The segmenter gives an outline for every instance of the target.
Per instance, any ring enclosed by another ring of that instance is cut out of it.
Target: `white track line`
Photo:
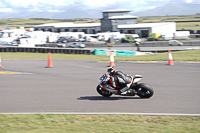
[[[24,112],[20,113],[0,113],[1,114],[68,114],[83,115],[99,115],[97,114],[102,115],[138,115],[153,116],[195,116],[200,117],[200,114],[190,114],[174,113],[115,113],[107,112],[109,113],[105,112],[106,113],[99,112],[93,113],[95,112],[40,112],[36,113],[32,112],[28,113],[30,112]]]

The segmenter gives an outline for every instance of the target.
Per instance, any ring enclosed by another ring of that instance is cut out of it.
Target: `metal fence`
[[[141,42],[140,47],[164,47],[169,46],[168,42],[158,42],[152,41],[154,42]],[[183,46],[200,46],[200,41],[181,41],[183,44]],[[130,47],[135,46],[135,43],[116,43],[115,46],[121,46],[119,47],[123,46],[127,46]]]
[[[8,46],[4,46],[0,47],[0,52],[24,52],[41,53],[49,53],[47,52],[55,53],[72,54],[93,54],[94,51],[93,51],[89,49],[70,48],[59,48],[55,47],[55,44],[47,44],[42,47],[26,47]],[[169,46],[168,42],[142,42],[140,45],[140,47],[164,47]],[[89,42],[85,43],[87,47],[107,47],[106,43],[92,43]],[[182,41],[184,46],[200,46],[200,41]],[[117,43],[113,46],[118,47],[135,47],[135,43]],[[160,50],[156,52],[167,52],[167,50]],[[141,51],[144,52],[152,52],[150,51]]]

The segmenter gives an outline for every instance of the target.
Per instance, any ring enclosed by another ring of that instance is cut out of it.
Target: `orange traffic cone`
[[[49,68],[53,67],[53,65],[50,52],[48,52],[48,64],[47,68]]]
[[[0,68],[3,68],[1,61],[1,55],[0,58]]]
[[[110,54],[110,67],[115,66],[113,53],[111,51]]]
[[[168,50],[168,65],[174,65],[172,56],[171,51],[172,50]]]

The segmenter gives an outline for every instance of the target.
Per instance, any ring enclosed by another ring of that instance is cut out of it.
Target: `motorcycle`
[[[138,81],[140,81],[143,77],[140,75],[135,75],[134,77],[130,76],[129,76],[132,81],[131,80],[131,84],[128,90],[127,90],[126,94],[120,94],[123,96],[133,96],[137,95],[141,98],[148,98],[152,97],[154,93],[153,89],[150,85],[143,83],[138,83]],[[114,94],[117,95],[118,89],[114,89],[106,87],[106,85],[111,85],[110,83],[106,83],[110,78],[111,77],[107,74],[102,74],[104,75],[100,76],[99,80],[98,85],[96,88],[97,92],[104,97],[109,97]]]

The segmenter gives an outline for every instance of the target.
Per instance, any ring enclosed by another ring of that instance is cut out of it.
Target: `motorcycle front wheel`
[[[154,92],[152,87],[144,83],[141,83],[136,86],[137,95],[142,98],[149,98],[153,96]]]
[[[99,85],[98,85],[96,89],[98,93],[104,97],[109,97],[113,94],[112,93],[103,88]]]

